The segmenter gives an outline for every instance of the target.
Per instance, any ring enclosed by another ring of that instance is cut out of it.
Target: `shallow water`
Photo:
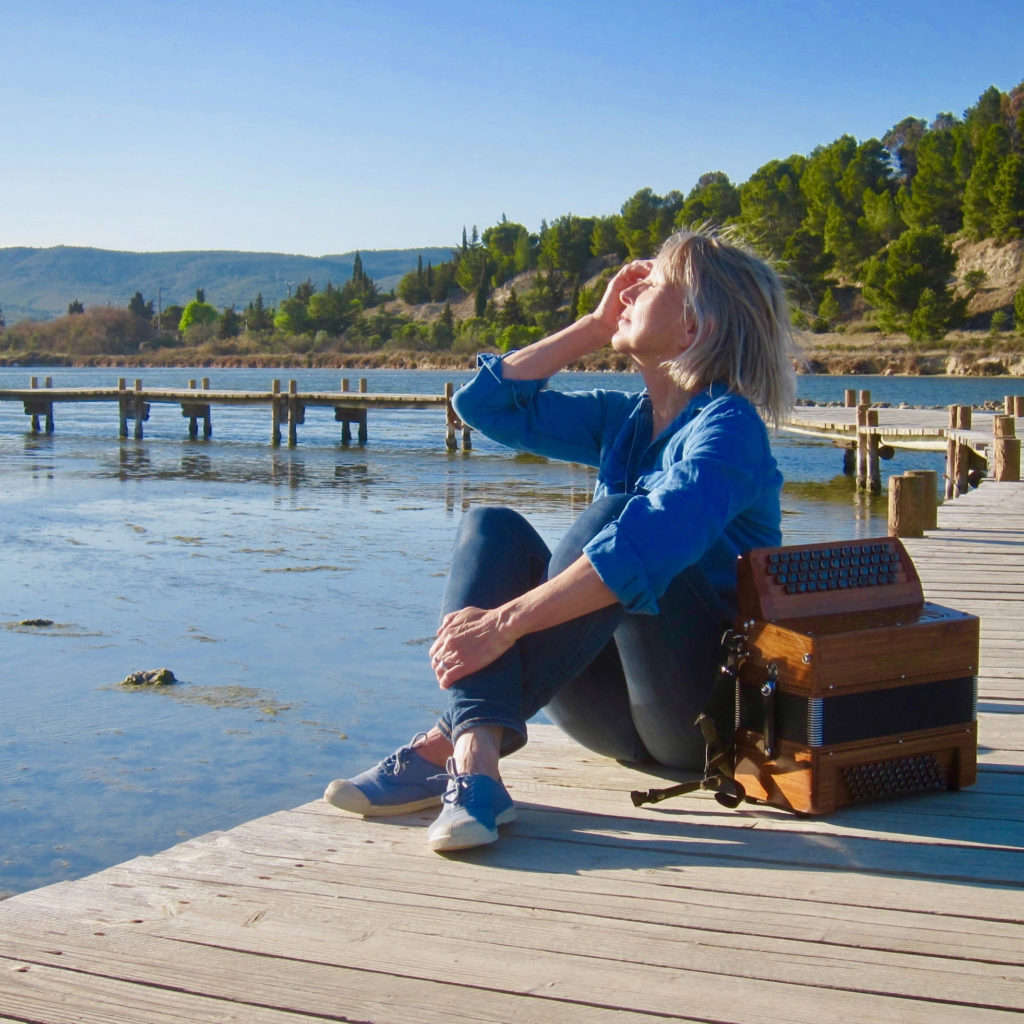
[[[343,447],[330,410],[309,410],[295,449],[271,449],[266,409],[214,409],[214,439],[190,443],[177,406],[153,406],[144,441],[118,440],[114,406],[58,406],[55,435],[33,437],[19,405],[0,403],[0,848],[0,894],[78,876],[192,836],[317,798],[329,779],[358,771],[432,720],[442,702],[426,664],[455,524],[470,503],[506,503],[525,513],[549,541],[554,542],[590,498],[592,470],[509,453],[477,435],[470,453],[445,451],[441,410],[370,413],[370,444]],[[818,442],[781,436],[775,447],[787,479],[784,526],[788,543],[885,532],[885,501],[855,494],[835,448]],[[177,386],[206,373],[214,388],[268,387],[273,371],[143,371],[146,385]],[[467,374],[369,371],[370,390],[436,392]],[[130,690],[117,685],[131,672],[167,666],[181,683],[155,690]],[[38,370],[57,385],[116,384],[117,371]],[[894,379],[851,384],[849,378],[804,379],[802,384],[841,399],[843,386],[872,386],[877,400]],[[293,371],[300,388],[335,389],[340,375],[332,371]],[[886,471],[941,467],[940,456],[900,453]],[[578,386],[638,386],[635,376],[573,375]],[[958,381],[988,384],[986,397],[1021,392],[1021,383]],[[0,387],[24,386],[30,371],[3,369]],[[920,404],[983,400],[960,394]]]

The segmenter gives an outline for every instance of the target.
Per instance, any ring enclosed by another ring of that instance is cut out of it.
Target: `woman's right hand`
[[[629,287],[648,276],[653,266],[653,260],[645,259],[632,261],[624,265],[610,281],[598,306],[592,314],[593,319],[613,333],[617,329],[618,319],[625,307],[621,294]]]

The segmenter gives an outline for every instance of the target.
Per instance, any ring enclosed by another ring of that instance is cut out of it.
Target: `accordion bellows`
[[[976,616],[924,601],[920,579],[903,545],[894,537],[754,550],[741,558],[739,568],[739,632],[743,639],[736,694],[735,777],[749,797],[802,813],[828,813],[845,804],[970,785],[976,779],[976,684],[980,626]]]

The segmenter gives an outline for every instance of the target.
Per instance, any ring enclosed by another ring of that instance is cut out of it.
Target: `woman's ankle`
[[[442,768],[446,766],[448,759],[454,755],[453,747],[449,739],[435,726],[426,734],[426,738],[414,746],[415,752],[429,762]]]
[[[504,731],[502,727],[482,726],[466,730],[460,734],[455,743],[454,758],[457,772],[461,774],[484,774],[500,782],[499,764],[501,741]]]

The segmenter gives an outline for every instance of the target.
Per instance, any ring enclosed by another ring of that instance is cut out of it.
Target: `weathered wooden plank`
[[[665,1018],[630,1010],[621,1010],[548,998],[543,992],[509,994],[493,988],[469,988],[443,972],[438,979],[411,978],[392,972],[376,973],[289,957],[257,957],[241,952],[146,935],[137,930],[132,934],[105,935],[100,942],[62,934],[59,943],[1,942],[4,946],[20,945],[19,955],[9,958],[21,966],[36,965],[73,971],[82,976],[82,987],[102,989],[113,982],[125,982],[141,990],[143,996],[123,996],[126,1006],[146,1009],[146,990],[153,987],[175,990],[177,1002],[175,1021],[200,1021],[206,995],[239,1006],[242,1020],[262,1020],[258,1013],[274,1006],[287,1013],[286,1020],[340,1020],[453,1022],[475,1024],[506,1021],[510,1024],[547,1024],[556,1014],[565,1013],[585,1024],[635,1024]],[[119,1022],[128,1018],[115,1016],[98,1019]],[[694,1019],[680,1014],[669,1019],[685,1021]],[[6,989],[0,976],[0,1001]],[[281,1015],[267,1018],[277,1022]]]
[[[56,892],[51,900],[23,901],[12,921],[20,932],[35,917],[52,915],[53,906],[90,922],[89,928],[187,915],[197,902],[228,899],[235,913],[241,904],[265,908],[283,899],[289,906],[325,900],[334,908],[339,900],[354,899],[397,906],[426,906],[441,910],[450,899],[445,887],[459,880],[470,883],[458,903],[463,907],[480,904],[474,912],[501,916],[503,906],[564,914],[672,926],[676,939],[717,946],[771,949],[770,940],[778,940],[786,954],[819,954],[828,946],[838,958],[842,949],[874,951],[885,963],[885,953],[937,955],[1006,966],[1024,964],[1024,927],[986,920],[983,936],[963,935],[963,920],[944,914],[849,908],[850,919],[836,919],[834,905],[789,897],[783,887],[778,893],[743,899],[710,890],[674,889],[666,893],[663,886],[629,881],[627,886],[586,878],[558,889],[510,876],[499,885],[478,886],[480,872],[460,862],[428,861],[405,850],[392,850],[386,860],[359,858],[357,849],[340,859],[308,849],[313,855],[297,867],[293,858],[265,853],[260,859],[260,875],[253,874],[249,854],[238,849],[208,848],[201,861],[191,857],[179,862],[165,855],[107,876],[106,885],[117,890],[102,898],[102,919],[92,921],[90,907],[99,906],[95,892],[91,901],[78,888],[70,901]],[[495,865],[488,861],[485,871],[492,882]],[[0,949],[11,951],[0,938]]]
[[[679,991],[686,991],[685,1010],[697,1017],[727,1021],[736,1001],[764,1003],[764,1021],[818,1021],[830,1003],[870,1020],[883,1011],[901,1020],[924,1020],[940,1006],[949,1012],[1016,1009],[1020,988],[1005,966],[963,971],[940,982],[926,959],[917,973],[906,957],[897,965],[857,963],[873,956],[862,951],[857,958],[841,959],[819,953],[800,958],[791,948],[771,952],[738,945],[720,949],[678,934],[676,929],[597,919],[565,922],[548,913],[542,922],[532,910],[508,906],[478,910],[470,903],[442,899],[430,908],[375,906],[371,916],[364,902],[342,900],[306,908],[294,892],[255,905],[215,899],[198,902],[186,917],[157,920],[151,926],[157,935],[170,940],[181,932],[195,955],[226,950],[293,962],[326,964],[369,972],[379,977],[394,974],[426,980],[451,972],[457,984],[526,994],[541,991],[550,999],[671,1015],[679,1009]],[[429,940],[416,945],[403,940],[410,931]],[[902,990],[897,993],[878,992],[891,981]],[[837,990],[821,988],[823,972]],[[985,1014],[961,1019],[1003,1019]],[[979,1007],[971,1005],[975,993],[983,1000]]]

